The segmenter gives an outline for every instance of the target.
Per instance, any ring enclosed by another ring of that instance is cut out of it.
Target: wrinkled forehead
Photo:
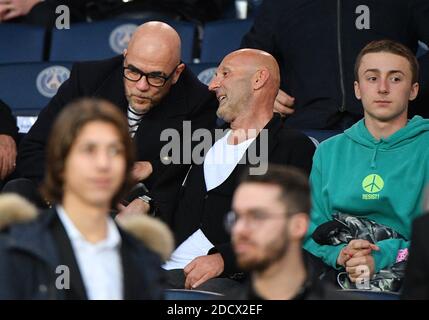
[[[128,51],[125,60],[125,64],[131,64],[136,67],[145,72],[160,71],[168,72],[177,65],[180,60],[176,57],[171,54],[168,50],[164,50],[160,49],[158,53],[154,53],[149,50],[133,50]]]
[[[137,66],[152,65],[156,65],[160,67],[164,66],[168,69],[169,67],[177,65],[180,60],[180,48],[167,38],[165,37],[155,37],[155,35],[142,35],[133,41],[129,46],[127,50],[126,57],[127,62],[131,63]]]

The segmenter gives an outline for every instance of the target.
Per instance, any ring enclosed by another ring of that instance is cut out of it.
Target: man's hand
[[[144,180],[150,176],[152,174],[153,170],[151,163],[147,161],[136,161],[134,165],[132,172],[132,175],[136,182],[138,182]]]
[[[347,261],[353,257],[357,258],[358,257],[363,257],[371,254],[372,250],[379,251],[379,247],[366,240],[357,239],[349,242],[347,246],[343,248],[338,256],[337,260],[337,264],[345,267]]]
[[[358,267],[366,266],[369,269],[370,279],[374,273],[375,269],[375,264],[374,259],[372,255],[364,255],[366,256],[358,257],[353,257],[349,259],[346,263],[346,270],[350,279],[352,282],[356,282],[357,278],[363,275],[360,271],[363,269]]]
[[[7,135],[0,135],[0,180],[2,180],[15,170],[16,163],[16,159],[17,151],[16,144],[14,140],[11,136]]]
[[[37,3],[41,2],[41,0],[0,0],[0,21],[5,21],[19,17],[27,15],[30,11]]]
[[[138,198],[136,198],[130,203],[126,206],[122,204],[118,204],[118,208],[119,212],[116,217],[117,219],[121,219],[121,217],[131,215],[135,215],[148,214],[150,208],[149,204],[142,200]]]
[[[293,108],[295,98],[290,96],[280,89],[279,90],[274,105],[274,112],[276,112],[280,113],[282,117],[291,114],[295,111]]]
[[[218,276],[223,273],[224,267],[224,261],[220,253],[210,255],[202,256],[198,257],[193,260],[184,268],[184,272],[186,277],[185,284],[185,289],[194,289],[210,279]]]

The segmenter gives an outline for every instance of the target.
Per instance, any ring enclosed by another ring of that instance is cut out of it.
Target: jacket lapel
[[[56,215],[52,222],[51,227],[51,232],[56,244],[59,249],[58,252],[60,263],[68,267],[70,272],[70,289],[65,291],[65,295],[67,300],[87,300],[88,298],[79,267],[78,266],[74,252],[69,238],[68,237],[65,229],[57,215]]]
[[[282,122],[281,118],[278,114],[274,114],[273,118],[268,122],[264,129],[267,133],[267,139],[261,137],[260,133],[250,145],[241,159],[228,178],[220,185],[214,189],[217,192],[228,194],[232,194],[236,187],[239,178],[242,173],[247,167],[260,165],[259,163],[255,164],[252,164],[250,157],[258,156],[261,162],[269,162],[269,156],[273,151],[278,143],[277,133],[282,127]],[[260,144],[264,144],[268,143],[267,153],[265,155],[265,148]]]
[[[129,247],[129,245],[125,242],[125,244],[123,240],[120,249],[121,258],[122,262],[123,274],[123,292],[125,300],[132,299],[136,299],[137,291],[138,293],[138,288],[136,288],[136,279],[138,278],[138,274],[137,274],[133,264],[132,253]]]

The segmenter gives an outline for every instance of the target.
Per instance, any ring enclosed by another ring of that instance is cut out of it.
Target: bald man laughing
[[[203,163],[193,162],[176,203],[170,207],[165,206],[165,211],[160,205],[157,214],[169,224],[175,236],[177,247],[170,259],[164,266],[167,271],[168,286],[175,288],[198,289],[226,293],[242,284],[236,279],[241,277],[241,270],[237,267],[228,231],[225,227],[225,221],[231,208],[232,196],[242,173],[257,174],[264,174],[267,169],[268,162],[299,167],[309,174],[315,148],[312,142],[302,133],[285,128],[280,116],[273,114],[274,103],[279,87],[279,68],[273,56],[261,50],[243,49],[231,53],[225,57],[217,69],[216,74],[209,85],[209,89],[215,93],[220,104],[216,114],[226,122],[222,133],[212,130],[212,144],[205,154]],[[166,197],[169,181],[162,183],[161,178],[152,192],[158,204],[163,203],[163,198],[171,202],[174,196]],[[174,166],[166,171],[176,170]]]

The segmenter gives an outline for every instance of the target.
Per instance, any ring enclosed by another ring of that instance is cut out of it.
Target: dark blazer
[[[250,146],[240,162],[235,168],[227,180],[217,187],[207,192],[204,176],[203,164],[193,164],[178,194],[175,194],[173,179],[167,180],[165,175],[154,188],[154,197],[159,208],[158,215],[172,228],[178,246],[200,227],[207,238],[214,244],[217,251],[221,253],[225,263],[225,274],[230,275],[237,271],[232,247],[230,241],[230,236],[224,228],[224,217],[231,209],[232,196],[239,182],[240,177],[244,170],[249,170],[249,154],[255,154],[260,155],[260,135]],[[308,137],[297,131],[285,128],[279,115],[275,114],[269,123],[265,127],[268,131],[268,159],[261,160],[273,163],[295,166],[303,170],[308,174],[310,173],[315,146]],[[178,177],[177,173],[171,173],[171,177]],[[170,171],[176,169],[172,167]],[[173,199],[178,199],[175,203]]]
[[[47,140],[55,119],[64,106],[75,99],[86,96],[106,99],[120,108],[126,116],[128,104],[125,95],[122,72],[123,62],[122,55],[106,60],[78,63],[73,66],[69,79],[62,84],[57,93],[39,115],[38,119],[20,144],[18,154],[17,169],[20,176],[34,181],[38,184],[43,179],[45,160],[45,148]],[[191,120],[193,129],[204,127],[211,128],[215,125],[216,117],[217,101],[215,95],[208,91],[207,87],[198,80],[186,67],[176,84],[172,86],[170,91],[163,100],[143,117],[134,138],[137,148],[137,160],[146,161],[151,161],[154,167],[154,173],[152,179],[155,180],[157,173],[157,169],[161,167],[159,159],[160,150],[165,142],[160,142],[160,135],[163,129],[172,128],[181,131],[183,120]]]
[[[16,123],[16,119],[14,118],[10,109],[1,99],[0,102],[0,134],[8,135],[12,137],[16,142],[18,138],[18,129]]]
[[[429,226],[429,213],[415,219],[412,230],[411,243],[405,276],[404,284],[401,297],[403,299],[420,299],[429,300],[429,294],[429,232],[428,234]]]
[[[0,233],[0,299],[88,299],[70,241],[54,208],[41,213],[37,219],[29,223],[13,225]],[[124,281],[124,299],[163,299],[164,280],[160,257],[148,249],[139,241],[119,228],[122,241],[120,249],[121,253]],[[56,280],[60,274],[55,272],[58,265],[65,265],[69,267],[70,273],[70,290],[56,289]]]

